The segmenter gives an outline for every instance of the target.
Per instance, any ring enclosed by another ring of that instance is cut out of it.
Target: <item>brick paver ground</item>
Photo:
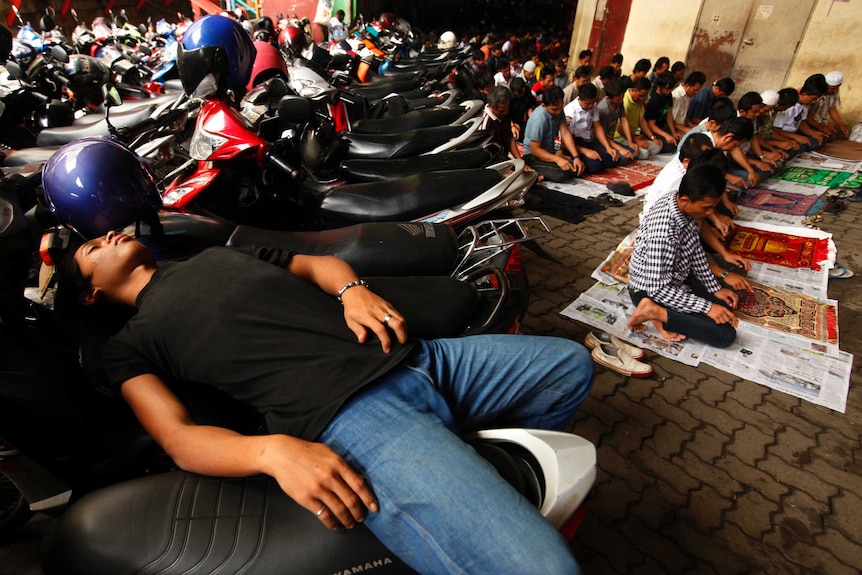
[[[653,354],[647,354],[656,371],[650,379],[630,379],[598,366],[594,389],[569,428],[595,443],[598,453],[598,474],[584,521],[572,547],[587,575],[614,573],[734,574],[745,573],[793,574],[854,574],[862,570],[862,399],[859,360],[855,361],[846,415],[832,411],[708,367],[688,367]],[[583,340],[587,327],[558,313],[595,282],[588,276],[636,223],[641,204],[636,201],[589,216],[577,225],[546,217],[554,236],[540,242],[554,262],[528,252],[523,257],[531,279],[531,303],[523,332]],[[862,350],[860,276],[830,282],[829,297],[839,300],[840,348],[858,356]],[[820,228],[834,234],[840,262],[862,273],[862,204],[851,204],[840,215],[825,214]]]

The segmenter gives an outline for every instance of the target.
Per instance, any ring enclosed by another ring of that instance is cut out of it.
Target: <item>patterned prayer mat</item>
[[[805,195],[760,188],[750,188],[742,192],[738,199],[738,204],[757,209],[791,215],[805,215],[808,211],[818,200],[819,195]]]
[[[772,175],[772,178],[799,183],[831,187],[836,187],[840,186],[853,175],[849,172],[845,172],[823,169],[819,169],[791,166],[787,166]]]
[[[741,320],[783,332],[835,345],[838,341],[837,310],[835,305],[808,296],[752,282],[753,292],[742,292],[736,312]]]
[[[618,248],[614,253],[605,263],[602,267],[601,271],[608,274],[621,283],[627,284],[629,279],[629,265],[633,249],[632,247]]]
[[[820,271],[819,262],[828,259],[828,239],[819,239],[766,231],[737,226],[727,242],[727,249],[731,252],[752,260],[794,268],[809,268]]]
[[[634,191],[645,187],[651,184],[660,172],[662,167],[646,162],[634,161],[625,166],[616,166],[610,169],[595,174],[582,176],[583,179],[602,185],[605,185],[612,182],[624,182],[629,184]]]

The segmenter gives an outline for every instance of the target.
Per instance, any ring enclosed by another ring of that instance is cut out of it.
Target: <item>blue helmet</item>
[[[77,140],[65,145],[52,155],[43,168],[42,177],[43,189],[51,210],[62,222],[72,227],[88,239],[100,236],[111,230],[119,229],[138,221],[151,221],[161,206],[161,198],[152,173],[142,159],[116,141],[106,137],[92,137]]]
[[[249,81],[256,52],[251,37],[234,19],[218,15],[207,15],[194,22],[185,32],[178,50],[178,69],[183,88],[187,94],[192,94],[207,75],[212,74],[216,77],[220,89],[229,89],[241,95]]]

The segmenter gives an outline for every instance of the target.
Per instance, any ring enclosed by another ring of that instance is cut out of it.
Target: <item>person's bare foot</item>
[[[663,324],[667,322],[667,309],[648,298],[643,298],[627,322],[627,326],[629,330],[639,333],[643,332],[646,328],[645,323],[651,321],[663,339],[673,342],[683,341],[687,336],[674,332],[663,329]]]
[[[648,321],[658,320],[664,322],[667,318],[666,309],[649,298],[643,298],[638,304],[635,310],[629,318],[627,322],[627,328],[633,332],[642,333],[646,328],[645,323]]]

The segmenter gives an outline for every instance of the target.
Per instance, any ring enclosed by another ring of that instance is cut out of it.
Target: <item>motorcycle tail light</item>
[[[521,251],[519,245],[513,245],[504,269],[507,275],[520,275],[523,271],[523,267]]]
[[[145,83],[143,87],[147,92],[159,94],[164,94],[164,86],[157,82],[150,81],[150,82]]]

